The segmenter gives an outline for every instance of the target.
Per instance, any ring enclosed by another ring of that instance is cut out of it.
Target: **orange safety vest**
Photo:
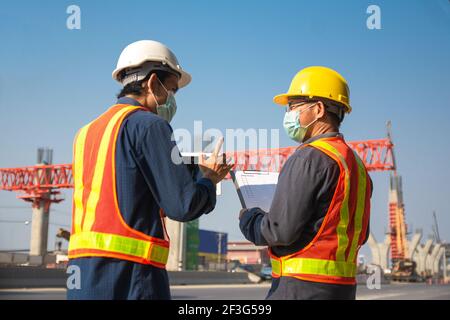
[[[301,146],[302,148],[308,145],[317,149],[329,156],[337,163],[340,169],[339,179],[330,205],[321,227],[311,242],[299,251],[286,256],[278,257],[269,249],[272,266],[272,277],[277,278],[283,276],[294,277],[303,280],[317,282],[339,284],[356,284],[355,280],[357,265],[357,254],[366,237],[370,213],[370,207],[371,187],[367,171],[361,159],[345,142],[341,137],[334,137],[320,139]]]
[[[144,108],[123,104],[119,104],[111,107],[99,117],[79,130],[74,140],[73,169],[74,188],[73,201],[72,230],[69,245],[69,259],[84,257],[109,257],[165,268],[169,252],[169,239],[165,228],[163,212],[160,208],[161,219],[164,230],[164,239],[152,237],[130,227],[125,222],[119,208],[116,190],[115,153],[117,139],[120,127],[125,118],[133,112]]]

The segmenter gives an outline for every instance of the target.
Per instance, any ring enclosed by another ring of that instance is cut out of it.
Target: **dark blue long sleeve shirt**
[[[330,157],[313,147],[307,147],[298,150],[291,155],[282,168],[273,200],[269,212],[265,212],[259,208],[251,208],[244,212],[240,221],[240,228],[245,238],[257,245],[268,245],[278,257],[296,252],[306,246],[316,235],[326,215],[336,188],[340,172],[338,164]],[[310,143],[321,138],[336,136],[340,133],[327,133],[312,138],[304,143]],[[369,176],[370,184],[372,182]]]
[[[293,153],[284,165],[280,173],[276,190],[269,212],[265,212],[259,208],[250,208],[243,213],[240,222],[240,228],[246,239],[258,245],[268,245],[276,256],[283,256],[295,253],[310,243],[320,229],[332,200],[337,184],[340,172],[338,164],[330,157],[313,147],[306,147]],[[274,278],[267,299],[355,299],[356,286],[310,282],[288,277]],[[336,136],[340,133],[328,133],[308,139],[305,143],[309,143],[321,138]],[[367,230],[366,242],[369,234]]]
[[[173,130],[167,121],[149,111],[138,110],[127,117],[121,125],[116,146],[116,186],[119,207],[126,223],[133,228],[148,235],[159,238],[165,237],[159,211],[161,207],[169,219],[183,222],[193,220],[213,210],[216,202],[216,193],[214,184],[208,179],[202,178],[197,165],[190,166],[172,161],[172,155],[179,159],[180,155],[172,136]],[[89,257],[70,260],[70,265],[79,266],[81,278],[81,289],[68,289],[68,299],[170,299],[170,289],[166,270],[148,265],[110,258]],[[120,98],[117,103],[140,106],[136,100],[129,98]]]

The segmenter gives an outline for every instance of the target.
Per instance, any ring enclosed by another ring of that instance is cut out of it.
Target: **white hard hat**
[[[116,69],[113,71],[112,76],[115,80],[125,85],[130,82],[135,81],[145,78],[151,70],[171,70],[180,76],[178,84],[180,89],[190,83],[191,79],[191,75],[183,70],[179,64],[177,59],[173,52],[165,45],[159,42],[151,40],[142,40],[130,44],[123,50],[118,60]],[[130,77],[123,78],[122,70],[130,69]],[[144,65],[145,64],[144,70],[139,70],[137,67]],[[137,71],[132,71],[134,69]]]

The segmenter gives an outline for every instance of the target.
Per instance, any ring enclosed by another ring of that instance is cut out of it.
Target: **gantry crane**
[[[60,196],[60,189],[73,188],[72,164],[42,164],[38,165],[18,168],[0,168],[0,190],[20,192],[18,198],[31,202],[33,211],[38,213],[38,217],[45,217],[44,221],[47,221],[47,225],[40,223],[39,231],[48,228],[48,218],[51,203],[57,203],[63,200]],[[250,150],[227,153],[228,157],[233,158],[235,165],[233,170],[258,170],[279,171],[289,156],[295,151],[297,147],[285,147],[287,148]],[[388,138],[383,139],[348,142],[349,146],[360,156],[369,171],[395,171],[395,164],[393,153],[394,146],[388,133]],[[33,245],[34,237],[32,236],[32,247],[41,249],[30,250],[30,255],[42,255],[46,253],[46,237],[40,237],[40,243]],[[391,228],[394,224],[396,231],[400,221],[405,221],[401,218],[391,221]],[[393,208],[403,208],[402,205],[392,205]]]

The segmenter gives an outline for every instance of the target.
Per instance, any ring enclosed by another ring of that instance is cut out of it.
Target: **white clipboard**
[[[254,171],[230,171],[230,174],[235,185],[241,204],[243,208],[249,208],[258,207],[267,212],[269,212],[276,188],[279,174],[278,172]]]

